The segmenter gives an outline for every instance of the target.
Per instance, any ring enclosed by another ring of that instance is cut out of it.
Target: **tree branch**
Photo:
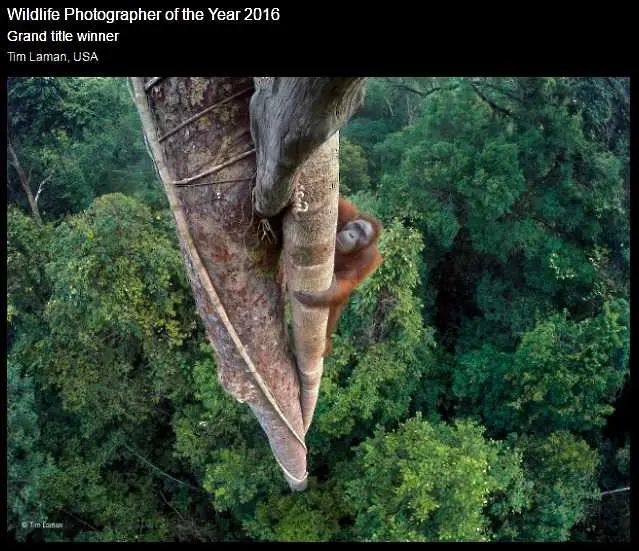
[[[384,79],[395,88],[400,88],[418,95],[424,98],[429,96],[438,91],[447,91],[454,90],[459,87],[457,84],[446,87],[447,86],[437,86],[433,87],[426,91],[422,91],[403,83],[395,82],[387,78],[388,79]]]
[[[517,118],[512,112],[505,108],[501,107],[495,103],[481,92],[477,87],[475,83],[471,82],[469,84],[476,94],[492,109],[503,114],[513,118]]]
[[[124,443],[123,446],[139,459],[146,464],[159,473],[167,478],[176,482],[182,485],[195,490],[199,492],[207,494],[207,492],[201,488],[198,488],[188,483],[182,481],[176,478],[165,472],[161,469],[149,461],[141,455],[135,450],[131,447]]]
[[[43,179],[39,185],[38,190],[34,199],[35,203],[37,204],[40,195],[44,188],[45,183],[49,180],[50,180],[53,175],[53,174],[48,175],[44,180]]]
[[[99,529],[87,522],[82,519],[69,510],[62,508],[59,510],[80,522],[94,531],[99,531]]]
[[[36,201],[35,201],[29,185],[29,180],[24,171],[18,157],[8,136],[7,137],[7,145],[11,158],[11,162],[14,167],[15,168],[22,187],[26,195],[34,217],[38,223],[42,224],[42,220],[40,216]]]
[[[254,204],[258,213],[266,217],[275,216],[288,205],[293,194],[293,178],[301,165],[317,148],[342,127],[363,102],[366,78],[360,77],[257,77],[256,88],[250,103],[251,132],[256,150],[257,170]]]
[[[172,506],[166,498],[161,490],[159,490],[159,493],[162,499],[165,503],[166,505],[170,507],[183,522],[185,520],[181,513],[173,506]]]
[[[631,488],[628,486],[629,487],[619,488],[614,490],[606,491],[603,492],[599,495],[603,496],[618,493],[628,491],[630,491]]]
[[[386,97],[384,99],[389,111],[391,117],[395,116],[394,115],[394,114],[390,100]]]
[[[475,83],[492,89],[506,96],[511,99],[520,103],[524,103],[523,100],[511,92],[500,87],[490,82],[482,81]]]

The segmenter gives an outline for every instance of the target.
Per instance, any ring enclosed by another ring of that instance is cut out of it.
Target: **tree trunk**
[[[42,220],[38,208],[37,203],[30,188],[29,181],[25,173],[9,138],[7,136],[7,144],[12,163],[17,173],[22,187],[25,193],[33,215],[37,222],[41,224]]]
[[[293,209],[288,211],[284,219],[285,270],[290,297],[296,358],[301,382],[301,402],[305,432],[311,423],[317,400],[322,373],[328,309],[308,308],[292,298],[292,291],[302,290],[314,292],[326,290],[332,281],[339,184],[338,131],[363,102],[366,77],[263,77],[256,79],[256,90],[250,103],[251,131],[256,148],[257,170],[255,197],[256,210],[267,217],[276,214],[293,201],[302,201],[308,210]]]
[[[210,341],[216,352],[218,377],[224,388],[240,401],[248,403],[265,431],[276,459],[292,489],[303,490],[306,486],[306,452],[298,375],[291,355],[283,320],[283,292],[275,277],[278,259],[278,245],[258,238],[258,218],[252,213],[251,185],[256,169],[251,136],[249,130],[249,100],[253,91],[251,78],[166,78],[144,88],[149,79],[133,78],[137,104],[147,138],[175,218],[179,241],[196,302]]]
[[[303,490],[307,484],[305,435],[315,410],[323,364],[327,310],[307,308],[291,299],[297,366],[291,354],[284,321],[284,294],[276,276],[281,243],[261,238],[263,226],[253,210],[254,204],[261,215],[273,216],[295,202],[284,217],[285,276],[290,291],[324,291],[332,281],[338,197],[338,131],[363,100],[364,78],[256,78],[259,88],[255,93],[251,78],[147,78],[132,79],[145,134],[172,209],[190,283],[210,341],[216,352],[219,381],[236,399],[248,403],[266,433],[276,459],[292,490]]]
[[[298,169],[314,151],[345,124],[350,117],[363,103],[366,77],[264,77],[257,79],[256,91],[250,104],[251,132],[255,143],[257,159],[257,171],[255,201],[256,211],[265,216],[275,216],[290,203],[293,193],[293,179]]]
[[[301,168],[297,186],[303,186],[304,193],[303,200],[308,206],[306,212],[297,212],[295,208],[289,210],[284,218],[284,237],[285,271],[292,315],[295,350],[301,385],[301,404],[305,432],[311,423],[318,396],[323,367],[323,357],[326,341],[327,308],[309,308],[293,298],[294,291],[323,291],[331,285],[334,268],[334,256],[339,188],[339,134],[338,131],[310,156]]]

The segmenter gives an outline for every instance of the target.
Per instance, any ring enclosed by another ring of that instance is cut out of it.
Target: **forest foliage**
[[[38,202],[43,222],[33,217],[14,166],[7,168],[7,423],[8,533],[17,540],[134,541],[276,540],[281,541],[628,541],[630,530],[629,492],[605,493],[629,486],[629,79],[620,78],[371,78],[364,105],[342,131],[340,153],[341,192],[385,223],[380,246],[386,262],[353,296],[338,325],[333,354],[327,361],[314,421],[308,434],[310,481],[308,491],[291,494],[272,457],[265,437],[249,410],[226,394],[217,381],[214,360],[195,308],[167,203],[142,140],[141,126],[124,78],[9,78],[8,83],[8,135],[34,191],[44,181]],[[42,522],[63,528],[42,529]]]

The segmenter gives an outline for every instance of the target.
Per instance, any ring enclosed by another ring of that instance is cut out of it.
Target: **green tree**
[[[396,431],[377,430],[374,437],[358,446],[349,479],[344,483],[349,505],[356,512],[353,535],[356,539],[376,541],[485,541],[492,538],[486,511],[490,496],[509,487],[523,489],[512,483],[521,476],[517,456],[497,459],[502,451],[501,444],[484,440],[482,428],[471,422],[459,421],[452,425],[441,423],[432,424],[422,420],[420,414],[401,424]],[[501,501],[511,512],[520,510],[523,504],[516,498],[509,502]],[[496,476],[491,469],[501,463]],[[504,468],[503,462],[510,463],[510,468]]]
[[[422,325],[421,304],[413,292],[419,284],[419,253],[422,247],[418,232],[404,229],[397,221],[387,225],[381,239],[380,248],[385,261],[375,274],[365,282],[353,296],[340,322],[334,355],[329,358],[320,393],[316,420],[309,436],[312,448],[328,451],[326,436],[357,438],[369,433],[378,421],[384,424],[405,418],[409,411],[412,397],[420,388],[429,369],[436,369],[431,354],[433,343],[431,329]]]
[[[122,78],[9,78],[8,87],[9,136],[34,186],[51,174],[39,199],[44,225],[21,212],[27,205],[14,169],[8,168],[7,524],[10,535],[20,540],[129,541],[267,540],[272,541],[617,541],[630,538],[629,492],[605,493],[629,485],[629,441],[606,425],[622,388],[629,380],[629,79],[618,78],[373,78],[364,105],[341,134],[341,187],[361,210],[381,218],[385,228],[379,245],[385,262],[353,295],[339,320],[333,355],[327,358],[316,414],[307,436],[312,473],[306,493],[287,491],[264,435],[249,409],[229,396],[219,384],[212,352],[199,323],[168,212],[147,154],[132,101]],[[33,519],[64,523],[64,531],[23,529],[20,522]]]
[[[423,231],[431,281],[442,293],[436,306],[440,329],[451,334],[450,346],[486,342],[514,347],[524,310],[531,301],[539,305],[542,315],[566,308],[579,317],[598,311],[607,294],[624,294],[627,266],[623,251],[628,250],[627,185],[623,177],[624,157],[618,157],[583,136],[581,115],[572,101],[573,91],[567,79],[464,79],[457,89],[428,96],[421,117],[377,146],[386,168],[380,182],[380,203],[384,217],[397,215]],[[493,273],[518,325],[512,326],[508,315],[497,325],[480,314],[493,304],[478,305],[475,295],[483,271]],[[532,329],[531,320],[525,330]]]
[[[339,153],[340,193],[344,195],[360,191],[366,191],[370,186],[370,177],[368,177],[366,159],[363,150],[359,145],[353,144],[341,136]]]
[[[38,204],[45,219],[52,219],[87,208],[93,199],[104,193],[117,192],[137,195],[152,203],[154,207],[164,206],[165,202],[143,142],[138,118],[125,79],[84,77],[63,78],[53,77],[13,77],[8,80],[8,131],[25,172],[31,175],[32,187],[46,180]],[[26,207],[26,198],[14,170],[8,170],[8,201]]]
[[[517,446],[522,450],[527,478],[534,481],[530,508],[515,520],[519,532],[516,539],[520,541],[565,541],[569,539],[571,527],[584,518],[587,503],[591,500],[598,499],[597,479],[598,457],[596,451],[590,448],[586,442],[565,431],[559,431],[542,438],[525,436],[518,441]]]
[[[135,420],[145,416],[163,399],[179,393],[185,383],[182,372],[185,368],[179,348],[196,327],[191,296],[187,293],[184,270],[169,232],[169,222],[166,215],[155,214],[138,202],[120,195],[107,195],[98,199],[88,211],[58,226],[47,274],[53,282],[53,292],[46,309],[46,318],[50,328],[49,338],[40,343],[38,364],[49,380],[59,387],[66,409],[89,408],[100,415],[94,420]]]
[[[249,534],[259,540],[284,541],[328,541],[340,538],[340,518],[345,514],[343,492],[338,486],[319,485],[313,480],[306,492],[299,494],[273,494],[269,500],[258,503],[254,518],[250,517],[243,523]]]
[[[51,290],[45,306],[34,315],[40,324],[37,332],[21,325],[10,352],[12,360],[27,365],[37,384],[37,403],[40,426],[47,426],[40,440],[43,454],[56,458],[55,476],[48,471],[38,479],[41,497],[52,520],[64,522],[71,532],[88,532],[79,539],[164,540],[172,533],[191,530],[186,510],[180,523],[170,522],[165,514],[171,495],[188,488],[205,496],[203,490],[166,472],[180,470],[180,464],[172,456],[171,403],[190,402],[193,385],[190,365],[202,354],[185,340],[202,336],[167,215],[155,213],[135,200],[119,195],[107,195],[97,200],[88,211],[59,224],[44,256],[34,246],[22,262],[46,281],[45,287]],[[14,215],[11,221],[16,223],[9,233],[15,244],[28,242],[28,224],[22,215]],[[45,535],[52,540],[61,536],[53,531]],[[14,445],[22,445],[17,432]]]
[[[7,213],[7,321],[9,325],[9,345],[12,345],[14,335],[38,335],[42,315],[51,291],[50,281],[45,277],[44,266],[48,260],[49,242],[52,237],[52,227],[39,224],[32,218],[23,214],[20,210],[14,207],[9,207]]]
[[[514,354],[502,353],[489,344],[460,356],[454,375],[453,391],[462,401],[461,411],[478,413],[487,425],[497,431],[517,431],[543,434],[550,431],[563,429],[583,433],[604,425],[606,418],[613,410],[611,405],[621,389],[627,373],[629,318],[628,305],[623,299],[604,304],[603,312],[596,317],[573,323],[560,313],[538,323],[533,330],[524,334]]]
[[[33,378],[23,374],[24,370],[12,360],[7,365],[7,529],[17,540],[25,540],[34,530],[32,523],[37,523],[48,519],[50,512],[47,507],[48,497],[43,490],[43,480],[54,477],[59,474],[54,461],[50,454],[46,453],[42,448],[34,388]]]

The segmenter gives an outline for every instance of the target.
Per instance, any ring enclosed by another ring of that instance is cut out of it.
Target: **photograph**
[[[252,77],[205,70],[222,76],[139,77],[100,71],[101,48],[116,47],[135,26],[190,15],[182,10],[11,9],[6,60],[7,295],[6,300],[6,437],[7,539],[11,542],[630,542],[630,78],[626,76],[462,76]],[[241,25],[242,10],[201,12],[222,25]],[[95,63],[99,74],[56,74],[59,66],[72,67]],[[250,17],[276,23],[281,13],[252,7]],[[67,32],[65,17],[79,26]]]

